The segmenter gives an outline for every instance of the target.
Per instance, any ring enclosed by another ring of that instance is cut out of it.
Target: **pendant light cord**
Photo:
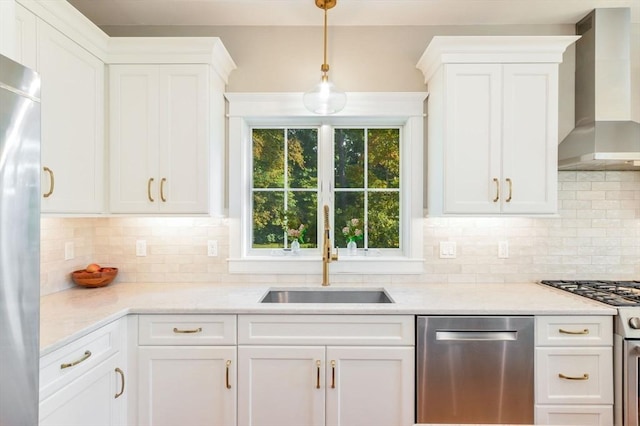
[[[327,78],[327,74],[329,70],[329,66],[327,62],[327,22],[328,20],[327,15],[328,15],[327,11],[326,2],[323,8],[324,10],[324,46],[323,57],[324,61],[322,67],[321,65],[321,70],[323,74],[323,80]]]

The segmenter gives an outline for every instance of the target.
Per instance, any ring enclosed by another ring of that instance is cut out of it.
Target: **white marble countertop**
[[[195,284],[190,283],[166,284],[120,283],[101,288],[74,288],[42,297],[41,302],[40,341],[41,355],[48,353],[94,330],[127,314],[160,314],[165,313],[204,314],[385,314],[430,315],[616,315],[616,309],[600,303],[536,283],[524,284],[416,284],[380,286],[365,286],[369,288],[384,288],[395,303],[391,304],[260,304],[259,300],[270,288],[289,288],[295,286]],[[364,286],[332,285],[331,291]],[[305,288],[316,287],[305,284]],[[319,290],[324,288],[317,284]]]

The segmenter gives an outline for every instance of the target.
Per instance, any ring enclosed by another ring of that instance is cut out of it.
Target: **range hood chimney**
[[[630,8],[606,8],[594,10],[576,24],[576,33],[582,37],[576,42],[575,98],[575,128],[560,144],[558,148],[560,170],[640,170],[640,123],[631,121],[630,48]]]

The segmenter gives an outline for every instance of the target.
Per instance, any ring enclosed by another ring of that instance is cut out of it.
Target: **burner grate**
[[[597,281],[581,280],[544,280],[540,283],[553,287],[595,300],[614,306],[620,307],[633,306],[640,306],[640,281],[607,281],[601,280]]]

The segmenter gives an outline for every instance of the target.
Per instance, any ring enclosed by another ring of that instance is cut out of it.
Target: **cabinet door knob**
[[[69,368],[77,365],[83,362],[89,358],[92,354],[90,350],[86,350],[82,357],[77,360],[73,361],[69,363],[65,363],[61,364],[60,368],[63,369]]]
[[[589,334],[589,329],[585,329],[576,331],[570,330],[566,330],[561,328],[557,331],[562,334],[575,335],[585,335]]]
[[[496,185],[496,194],[493,200],[493,202],[498,202],[500,193],[500,188],[499,181],[497,178],[493,178],[493,181]]]
[[[115,372],[121,375],[121,391],[115,394],[115,399],[119,398],[124,392],[125,388],[125,376],[123,370],[122,370],[119,368],[115,368]]]
[[[226,367],[225,384],[227,389],[231,389],[231,387],[229,379],[230,370],[231,360],[227,360],[226,363]]]
[[[322,361],[318,360],[316,362],[317,369],[316,380],[316,389],[320,389],[320,376],[321,362]]]
[[[166,178],[162,178],[161,180],[160,189],[160,197],[162,202],[166,202],[167,201],[164,193],[164,184],[165,184],[167,180]]]
[[[154,200],[151,194],[151,186],[154,180],[154,178],[149,178],[147,187],[148,193],[148,198],[150,202],[154,202]]]
[[[335,370],[336,364],[335,360],[331,360],[332,374],[332,378],[331,376],[332,381],[331,386],[332,389],[335,389]]]
[[[49,180],[50,182],[49,191],[44,194],[43,195],[44,198],[47,198],[53,194],[55,182],[54,179],[54,175],[53,171],[49,168],[45,166],[43,169],[46,173],[48,173],[50,178]]]
[[[203,332],[201,327],[194,329],[189,329],[185,330],[174,327],[173,330],[174,333],[181,334],[190,334]]]
[[[585,373],[581,376],[576,377],[574,376],[568,376],[561,373],[559,373],[558,376],[559,378],[567,380],[588,380],[589,378],[589,374]]]
[[[504,201],[509,202],[510,202],[512,198],[512,194],[513,186],[512,180],[510,178],[506,178],[506,182],[508,183],[509,188],[508,192],[508,196],[506,200]]]

